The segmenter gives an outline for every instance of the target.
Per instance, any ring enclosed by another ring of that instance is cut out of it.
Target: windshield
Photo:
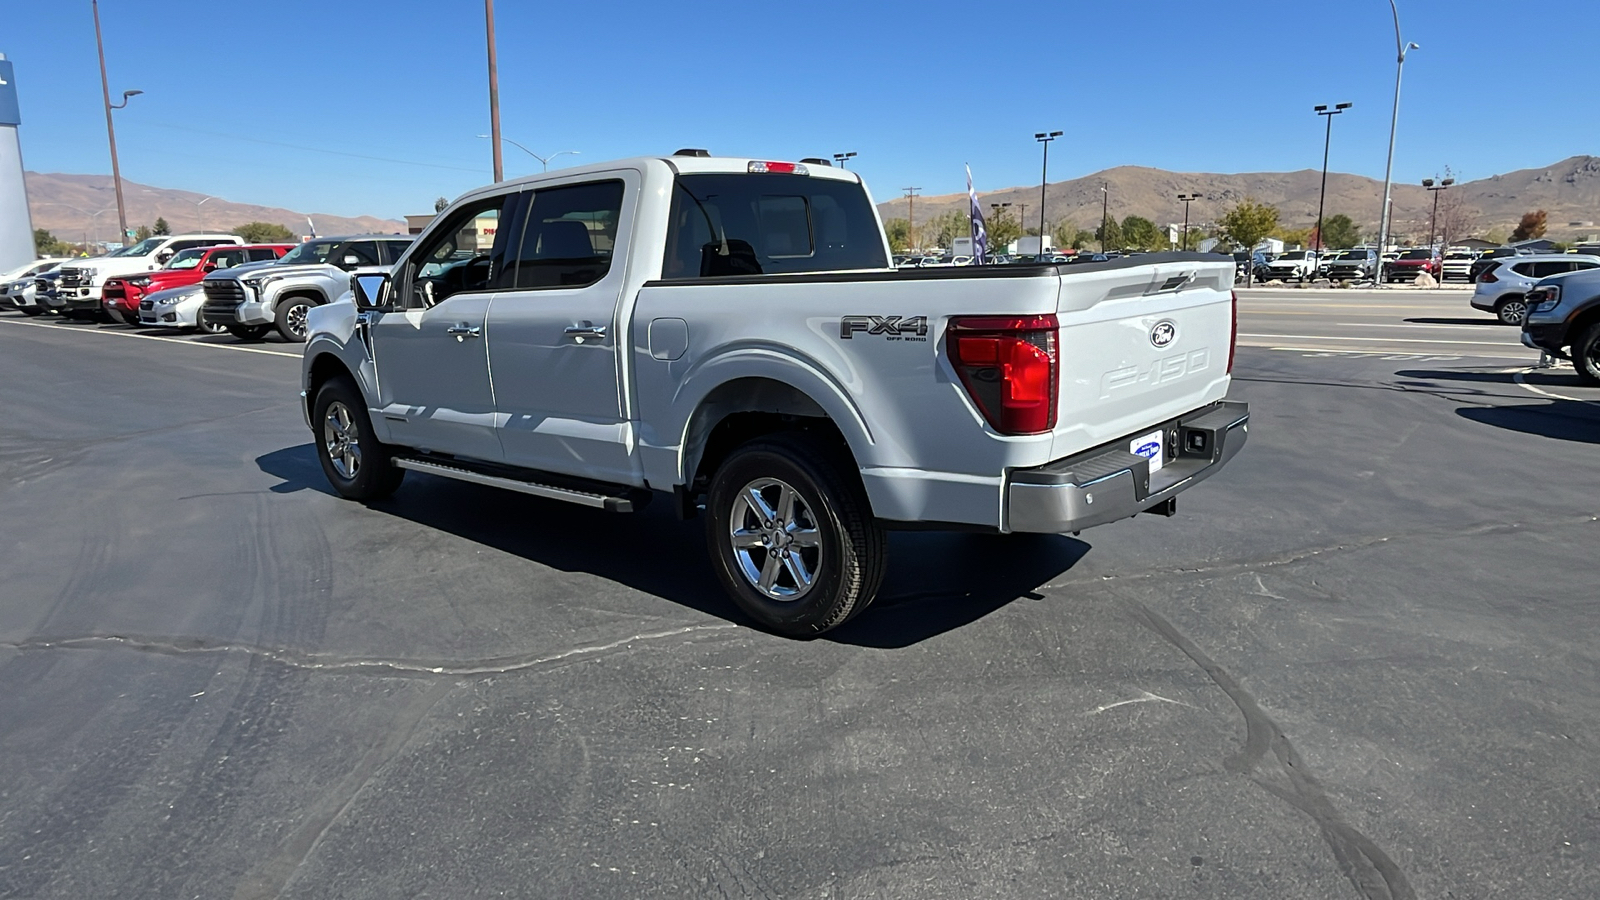
[[[1293,251],[1284,254],[1278,258],[1281,260],[1302,260],[1307,258],[1307,251]]]
[[[150,254],[166,240],[161,237],[150,237],[131,247],[122,249],[110,255],[114,256],[144,256]]]
[[[1354,260],[1361,261],[1367,259],[1367,251],[1347,251],[1339,255],[1338,259],[1343,260]]]
[[[1427,250],[1411,250],[1406,252],[1398,258],[1405,260],[1423,260],[1432,258],[1432,252]]]
[[[201,260],[210,248],[191,248],[179,252],[164,268],[178,270],[185,270],[192,269],[198,266]]]
[[[279,264],[302,264],[325,263],[332,252],[342,242],[337,240],[313,240],[303,244],[288,253],[278,260]]]

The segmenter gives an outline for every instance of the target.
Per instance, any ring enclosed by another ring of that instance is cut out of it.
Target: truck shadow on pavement
[[[657,503],[637,514],[621,515],[411,472],[395,497],[367,505],[371,509],[561,571],[588,573],[726,621],[751,628],[758,627],[729,600],[715,578],[706,553],[703,519],[679,521],[665,503]],[[1090,544],[1063,536],[899,532],[890,534],[889,568],[875,604],[854,620],[821,638],[845,644],[885,649],[902,648],[967,625],[1019,599],[1043,600],[1034,590],[1066,572],[1089,552]],[[269,489],[277,494],[311,490],[331,494],[311,443],[262,454],[256,461],[262,472],[282,480]]]
[[[1553,399],[1548,402],[1518,402],[1508,405],[1486,403],[1492,400],[1535,400],[1537,395],[1517,391],[1512,396],[1474,391],[1487,402],[1458,407],[1455,413],[1463,419],[1521,433],[1574,442],[1600,444],[1600,395],[1593,401],[1578,399]],[[1395,373],[1397,377],[1412,380],[1396,382],[1407,387],[1434,387],[1433,382],[1446,381],[1474,384],[1515,386],[1517,375],[1522,375],[1525,385],[1578,390],[1575,376],[1546,371],[1529,373],[1510,371],[1490,372],[1470,371],[1403,370]]]

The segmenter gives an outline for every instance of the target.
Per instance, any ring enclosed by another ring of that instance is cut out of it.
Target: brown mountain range
[[[207,200],[205,194],[160,188],[124,180],[123,187],[129,228],[153,224],[157,218],[165,218],[173,233],[205,230],[226,232],[242,224],[257,221],[279,224],[298,235],[307,234],[307,214],[286,209],[233,202],[218,198]],[[63,240],[115,240],[117,227],[115,194],[110,176],[26,172],[25,181],[34,228],[45,228]],[[346,217],[310,213],[316,232],[323,235],[406,232],[404,222],[368,216]],[[101,210],[107,211],[94,218],[93,214]]]
[[[1124,166],[1046,186],[1047,218],[1052,227],[1064,217],[1091,231],[1102,220],[1102,184],[1109,190],[1109,214],[1120,220],[1131,214],[1145,217],[1161,225],[1183,221],[1183,206],[1175,199],[1179,193],[1198,193],[1203,197],[1191,206],[1190,223],[1213,222],[1240,199],[1248,196],[1279,208],[1281,224],[1291,228],[1311,226],[1316,219],[1321,172],[1317,170],[1276,173],[1213,174],[1171,172],[1152,168]],[[1548,236],[1556,239],[1584,237],[1600,232],[1600,157],[1578,156],[1542,168],[1522,170],[1459,184],[1451,189],[1477,235],[1496,230],[1509,233],[1525,211],[1544,209],[1548,214]],[[1329,173],[1325,215],[1347,214],[1367,233],[1376,233],[1383,188],[1381,181],[1353,174]],[[1393,186],[1394,221],[1399,234],[1418,227],[1425,231],[1433,199],[1423,187],[1408,183]],[[992,203],[1013,203],[1012,214],[1022,213],[1020,204],[1027,204],[1025,226],[1038,227],[1040,188],[1023,186],[979,194],[986,216]],[[916,219],[922,222],[949,210],[966,210],[967,198],[963,193],[916,198]],[[883,218],[907,217],[907,200],[902,197],[878,205]]]

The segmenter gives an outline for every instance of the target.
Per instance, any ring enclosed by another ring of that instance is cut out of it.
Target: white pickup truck
[[[1235,326],[1232,260],[1201,254],[1150,255],[1086,266],[1021,265],[895,270],[871,197],[857,175],[817,160],[784,163],[681,152],[673,157],[634,159],[570,169],[473,190],[444,211],[388,272],[357,272],[349,298],[309,311],[302,403],[326,477],[345,498],[371,500],[394,492],[408,469],[624,513],[667,494],[683,518],[704,514],[714,570],[737,605],[768,629],[808,637],[837,626],[870,604],[885,569],[885,531],[901,527],[1061,534],[1147,512],[1173,514],[1176,495],[1222,468],[1245,444],[1246,405],[1228,400]]]

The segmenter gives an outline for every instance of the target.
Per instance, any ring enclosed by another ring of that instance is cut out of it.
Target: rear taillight
[[[1230,375],[1233,368],[1237,343],[1237,292],[1233,291],[1231,297],[1231,317],[1229,354],[1226,372]]]
[[[946,345],[949,358],[967,392],[989,425],[1000,433],[1010,435],[1036,434],[1051,431],[1055,425],[1059,375],[1058,320],[1054,314],[1038,316],[993,316],[953,318],[946,333]]]
[[[1496,283],[1498,280],[1494,273],[1495,269],[1498,268],[1498,263],[1485,270],[1476,280],[1480,283]]]

